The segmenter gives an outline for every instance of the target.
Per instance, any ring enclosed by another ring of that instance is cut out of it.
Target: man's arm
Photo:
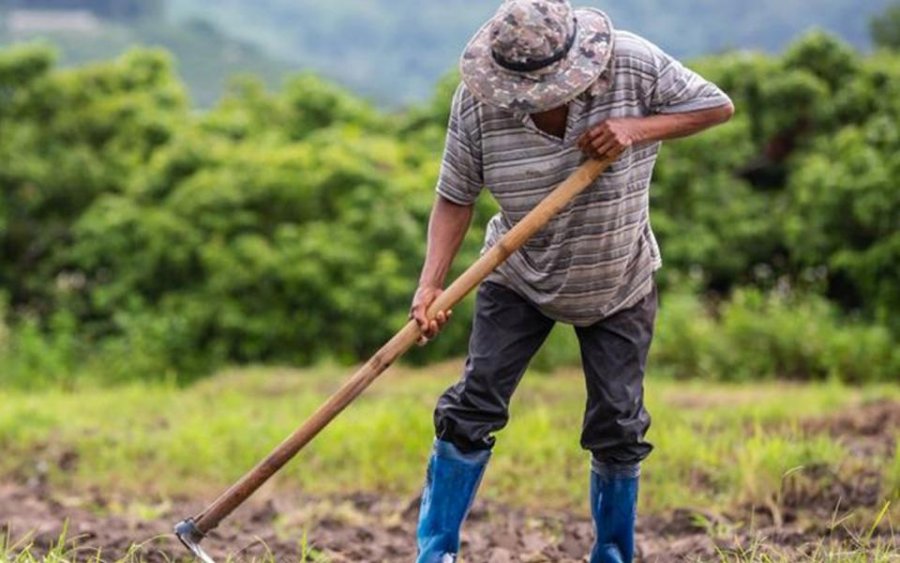
[[[418,344],[423,345],[437,334],[452,314],[452,311],[440,311],[433,320],[429,321],[426,316],[427,309],[442,292],[446,276],[466,234],[473,215],[474,205],[458,205],[438,194],[431,212],[429,223],[426,256],[411,309],[411,317],[415,319],[424,334]]]
[[[734,113],[734,106],[728,102],[720,106],[702,110],[682,113],[661,114],[643,117],[609,119],[588,130],[578,141],[578,145],[589,157],[598,158],[640,143],[666,140],[684,137],[728,121]]]

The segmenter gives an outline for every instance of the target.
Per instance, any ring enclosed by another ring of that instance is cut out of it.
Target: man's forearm
[[[722,123],[728,121],[735,111],[731,103],[704,110],[683,113],[667,114],[659,114],[637,119],[637,137],[636,142],[661,141],[685,137]]]
[[[729,120],[734,112],[733,105],[729,102],[717,107],[687,113],[661,114],[639,117],[611,118],[600,123],[588,130],[577,142],[579,148],[593,158],[602,158],[607,155],[616,154],[633,145],[647,142],[660,141],[688,136]]]
[[[456,204],[438,195],[433,207],[429,222],[426,258],[419,281],[419,286],[442,287],[453,260],[459,249],[467,231],[473,215],[473,206],[465,206]]]

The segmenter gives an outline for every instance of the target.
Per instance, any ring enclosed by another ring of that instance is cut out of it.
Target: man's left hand
[[[584,133],[577,142],[579,148],[590,158],[601,159],[608,156],[617,155],[629,147],[642,140],[642,133],[638,118],[612,118],[593,127]]]

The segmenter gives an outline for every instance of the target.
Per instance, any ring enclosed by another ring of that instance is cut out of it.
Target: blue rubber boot
[[[448,441],[436,440],[428,466],[425,486],[422,494],[417,533],[418,554],[417,563],[446,563],[455,561],[459,549],[461,525],[471,505],[490,456],[490,450],[483,450],[465,454]]]
[[[639,475],[639,465],[612,466],[595,463],[591,475],[590,490],[591,510],[595,526],[596,540],[591,554],[590,563],[631,563],[634,552],[634,533]]]

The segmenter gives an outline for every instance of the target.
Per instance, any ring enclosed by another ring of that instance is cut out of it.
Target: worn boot
[[[471,505],[490,456],[490,450],[463,453],[449,442],[436,439],[428,466],[425,486],[422,494],[417,534],[418,554],[417,563],[446,563],[455,561],[459,549],[461,525]]]
[[[640,465],[607,465],[594,462],[592,467],[590,489],[591,510],[595,525],[596,539],[591,555],[590,563],[629,563],[633,560],[634,546],[634,534]]]

